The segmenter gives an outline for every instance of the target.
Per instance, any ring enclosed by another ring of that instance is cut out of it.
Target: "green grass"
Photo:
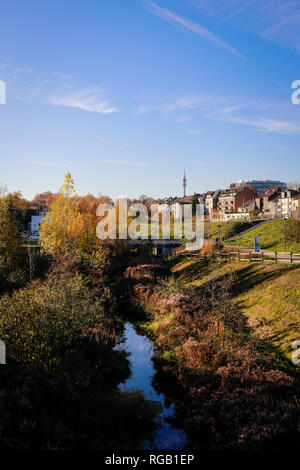
[[[265,340],[290,362],[291,358],[291,342],[300,338],[300,266],[278,265],[271,263],[243,263],[234,262],[230,263],[221,263],[216,276],[220,277],[229,272],[236,273],[238,280],[235,287],[233,300],[240,312],[248,318],[249,324],[254,330],[256,335],[263,340]],[[206,261],[192,261],[180,261],[172,267],[172,271],[175,278],[186,286],[191,285],[200,286],[207,281],[211,273],[211,268]]]
[[[247,220],[241,219],[234,219],[236,220],[232,220],[225,222],[214,222],[206,221],[205,224],[205,239],[211,240],[214,241],[220,236],[221,240],[226,239],[230,236],[230,232],[235,228],[237,229],[238,225],[244,222],[248,222]],[[240,227],[240,231],[242,231],[245,229],[242,227]]]
[[[228,240],[227,244],[235,246],[241,246],[249,248],[254,248],[254,237],[260,237],[261,249],[265,250],[283,252],[284,250],[284,220],[273,220],[243,235],[232,240]],[[296,253],[300,253],[300,243],[293,242],[287,241],[287,251],[292,251]]]
[[[242,222],[244,222],[244,219],[238,219],[225,222],[215,222],[205,221],[204,230],[205,235],[205,239],[214,241],[220,236],[221,240],[226,239],[230,232]],[[141,236],[147,236],[151,234],[151,220],[149,220],[147,224],[142,223],[140,228]],[[171,216],[170,223],[170,237],[173,238],[174,236],[174,229],[179,230],[180,226],[180,222],[174,222],[174,220]],[[184,234],[184,228],[182,223],[182,230]],[[241,231],[244,230],[241,226]]]

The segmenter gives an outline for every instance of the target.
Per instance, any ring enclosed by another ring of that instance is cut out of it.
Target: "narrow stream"
[[[182,430],[174,427],[165,421],[165,418],[172,416],[173,412],[173,405],[166,407],[163,394],[157,393],[151,384],[152,378],[155,372],[151,358],[154,352],[153,343],[145,336],[138,335],[131,324],[127,322],[125,332],[125,348],[130,354],[129,359],[131,363],[132,371],[131,375],[125,384],[125,388],[137,388],[143,390],[147,399],[158,401],[162,404],[162,411],[157,419],[161,425],[153,445],[146,444],[144,448],[148,449],[155,448],[161,450],[178,450],[183,448],[186,442],[186,436]]]

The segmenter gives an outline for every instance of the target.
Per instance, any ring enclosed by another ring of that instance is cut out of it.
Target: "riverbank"
[[[142,326],[155,343],[155,363],[157,371],[157,379],[161,387],[176,403],[175,409],[178,420],[181,422],[189,441],[188,446],[194,450],[231,449],[295,449],[299,438],[299,404],[297,400],[298,389],[294,378],[282,370],[276,360],[268,357],[266,345],[255,336],[249,326],[247,317],[240,312],[232,300],[236,278],[232,273],[220,274],[218,265],[210,266],[206,281],[199,286],[186,285],[172,274],[167,278],[157,280],[157,267],[144,265],[127,269],[125,275],[129,282],[132,301],[139,309]]]
[[[35,279],[23,287],[2,295],[0,299],[0,337],[6,343],[7,363],[0,367],[0,450],[116,450],[121,451],[141,449],[146,440],[151,440],[157,428],[156,417],[158,411],[141,390],[120,390],[120,384],[124,384],[130,375],[130,361],[125,350],[120,346],[125,325],[116,303],[117,278],[108,272],[109,265],[94,257],[66,255],[61,259],[53,260],[51,268],[44,279]]]
[[[300,266],[294,265],[279,265],[272,263],[239,263],[235,261],[219,264],[217,275],[218,280],[232,272],[236,279],[232,295],[232,300],[239,312],[247,318],[249,325],[259,339],[269,344],[269,348],[276,354],[278,360],[282,359],[284,368],[291,363],[291,345],[293,341],[299,339],[300,329]],[[178,260],[171,265],[171,273],[176,281],[186,287],[201,287],[210,279],[211,271],[209,264],[202,260]]]

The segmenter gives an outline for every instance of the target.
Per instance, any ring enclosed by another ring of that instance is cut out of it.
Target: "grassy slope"
[[[260,237],[261,249],[273,251],[284,252],[284,220],[274,220],[261,226],[242,236],[234,239],[225,243],[236,246],[242,246],[252,248],[254,247],[254,237]],[[292,251],[296,253],[300,253],[300,244],[294,243],[287,241],[287,251]]]
[[[226,239],[228,234],[233,227],[238,224],[245,221],[242,219],[235,219],[237,220],[233,220],[226,222],[210,222],[206,221],[205,224],[205,239],[209,239],[214,241],[219,235],[219,225],[220,227],[220,238],[222,239]]]
[[[257,335],[262,339],[270,341],[289,360],[291,356],[291,344],[293,340],[300,339],[300,266],[278,265],[266,263],[262,264],[256,263],[242,263],[235,262],[222,264],[218,272],[220,277],[231,270],[237,274],[239,280],[234,298],[235,303],[242,313],[249,318],[249,323],[254,329]],[[204,261],[185,261],[173,265],[172,272],[176,278],[186,284],[202,285],[208,278],[211,270]]]
[[[205,239],[209,239],[214,241],[220,234],[220,239],[226,239],[227,235],[234,226],[245,221],[242,219],[238,219],[225,222],[211,222],[205,221],[204,229],[205,235]],[[143,233],[143,235],[147,236],[151,234],[151,220],[149,220],[148,224],[141,223],[141,237]],[[174,222],[173,218],[171,218],[170,223],[170,235],[172,239],[174,236],[174,227],[176,227],[178,231],[180,226],[179,222]],[[183,224],[182,229],[183,231]]]

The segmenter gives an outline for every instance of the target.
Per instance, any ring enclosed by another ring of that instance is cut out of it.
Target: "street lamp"
[[[286,221],[286,217],[284,217],[284,252],[286,252],[286,246],[287,232]]]
[[[218,251],[220,254],[220,230],[221,226],[222,225],[218,224]]]

